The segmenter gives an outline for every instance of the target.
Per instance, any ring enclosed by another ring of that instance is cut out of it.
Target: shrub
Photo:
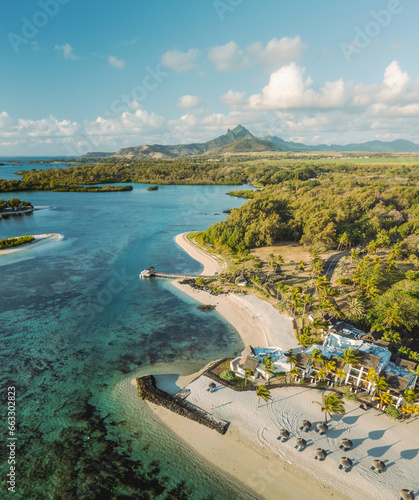
[[[234,372],[230,370],[225,370],[220,374],[220,378],[227,381],[230,381],[234,380],[236,376]]]
[[[386,414],[392,418],[396,419],[400,417],[400,413],[398,409],[393,405],[388,405],[385,410]]]
[[[343,397],[348,400],[353,400],[351,401],[357,400],[357,395],[351,391],[349,387],[345,387],[343,391]]]

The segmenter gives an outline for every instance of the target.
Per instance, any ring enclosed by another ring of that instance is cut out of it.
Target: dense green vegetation
[[[1,239],[0,242],[0,250],[2,249],[6,249],[18,246],[32,242],[35,239],[34,236],[29,236],[25,235],[17,238]]]
[[[158,186],[150,186],[146,189],[149,191],[156,191],[158,190]]]
[[[3,200],[5,199],[0,199],[0,213],[5,212],[9,212],[11,213],[26,209],[33,208],[33,206],[30,202],[22,201],[18,198],[10,198],[12,199]]]

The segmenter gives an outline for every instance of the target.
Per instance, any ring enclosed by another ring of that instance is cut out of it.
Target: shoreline
[[[326,498],[333,498],[337,500],[349,500],[348,496],[323,483],[309,473],[278,456],[274,457],[274,469],[271,455],[268,449],[247,439],[233,420],[226,435],[222,436],[196,422],[191,421],[173,413],[169,410],[147,402],[150,409],[163,425],[173,432],[181,442],[197,455],[200,460],[253,497],[269,500],[278,499],[278,481],[281,485],[281,490],[289,500],[298,500],[302,498],[310,498],[314,500],[322,500]],[[253,296],[230,294],[214,296],[207,292],[195,289],[187,285],[181,285],[178,279],[170,283],[177,289],[202,304],[215,305],[218,313],[236,329],[245,347],[250,344],[254,346],[268,346],[275,337],[274,328],[280,315],[273,306]],[[218,273],[221,267],[215,259],[194,246],[186,237],[187,233],[176,236],[176,243],[192,257],[205,265],[201,275],[213,270]],[[176,382],[181,388],[195,382],[200,376],[202,370],[186,377],[180,377]],[[295,340],[290,319],[286,317],[290,328],[288,335],[290,344]],[[262,314],[255,315],[259,302],[266,305]],[[275,475],[275,481],[269,479]]]
[[[186,232],[180,234],[175,237],[175,242],[189,255],[194,259],[201,263],[204,267],[203,271],[199,274],[207,276],[213,276],[217,274],[225,267],[225,264],[220,257],[218,261],[215,257],[214,257],[206,253],[197,246],[190,241],[187,237],[192,232]]]
[[[64,236],[58,233],[45,233],[38,235],[33,235],[35,240],[18,246],[5,249],[0,249],[0,256],[18,252],[26,250],[35,246],[39,247],[39,244],[43,243],[47,240],[51,240],[58,241],[63,240]]]
[[[419,461],[419,421],[395,422],[373,408],[366,412],[360,409],[358,402],[344,401],[348,412],[342,417],[336,416],[329,424],[329,431],[324,437],[313,431],[302,435],[298,429],[302,420],[307,419],[314,423],[325,420],[317,406],[311,401],[320,399],[321,390],[293,387],[272,389],[273,402],[257,406],[257,398],[253,391],[238,392],[226,387],[209,394],[207,390],[210,378],[197,372],[187,377],[177,379],[177,385],[181,388],[186,387],[191,391],[186,400],[223,420],[231,422],[227,434],[222,436],[200,424],[186,419],[165,408],[146,403],[157,419],[186,447],[202,462],[255,498],[266,500],[281,498],[292,500],[309,499],[360,500],[367,497],[381,500],[396,497],[401,488],[419,489],[416,472]],[[282,331],[291,320],[281,314],[270,304],[250,294],[246,295],[229,294],[215,296],[173,281],[174,287],[201,303],[216,305],[216,310],[236,329],[245,345],[287,346],[296,341],[292,332]],[[347,454],[354,462],[353,470],[347,475],[338,468],[340,456],[346,455],[338,448],[341,437],[349,437],[356,445]],[[388,468],[379,478],[369,469],[374,458],[383,459]],[[318,446],[327,450],[328,457],[325,462],[314,461],[314,451]],[[301,453],[294,448],[295,438],[304,436],[308,443],[307,449]],[[288,429],[292,438],[284,444],[277,440],[280,428]],[[283,325],[278,325],[278,317],[287,319]],[[194,253],[193,258],[200,260],[200,253]]]

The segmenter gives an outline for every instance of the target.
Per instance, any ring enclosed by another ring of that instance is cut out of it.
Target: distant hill
[[[278,151],[303,152],[325,152],[329,151],[344,152],[419,152],[419,145],[407,140],[399,139],[391,142],[371,141],[364,143],[356,143],[345,145],[328,145],[324,144],[315,146],[285,140],[276,136],[266,136],[262,138],[257,138],[243,126],[239,125],[223,135],[204,143],[199,143],[172,145],[161,145],[157,144],[123,148],[112,156],[118,157],[139,158],[173,158],[203,155],[215,155],[239,153]],[[82,157],[92,157],[96,158],[110,156],[110,153],[88,153]]]
[[[89,152],[81,156],[83,158],[106,158],[115,155],[115,152],[109,152],[111,153],[103,152]]]
[[[175,145],[158,145],[158,144],[124,148],[118,151],[114,156],[117,157],[144,158],[170,158],[200,155],[216,150],[226,145],[245,138],[255,138],[246,128],[239,125],[235,129],[226,131],[227,133],[217,138],[204,143],[199,143]]]

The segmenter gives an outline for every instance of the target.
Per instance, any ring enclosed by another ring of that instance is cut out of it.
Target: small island
[[[158,190],[158,186],[150,186],[146,189],[149,191],[156,191]]]
[[[31,235],[30,236],[26,235],[25,236],[8,238],[9,239],[1,239],[0,242],[0,250],[6,249],[19,246],[33,242],[35,239],[35,237]]]
[[[29,202],[25,201],[22,201],[18,198],[13,198],[6,200],[0,199],[0,216],[17,215],[19,214],[32,212],[34,209],[33,205]]]

